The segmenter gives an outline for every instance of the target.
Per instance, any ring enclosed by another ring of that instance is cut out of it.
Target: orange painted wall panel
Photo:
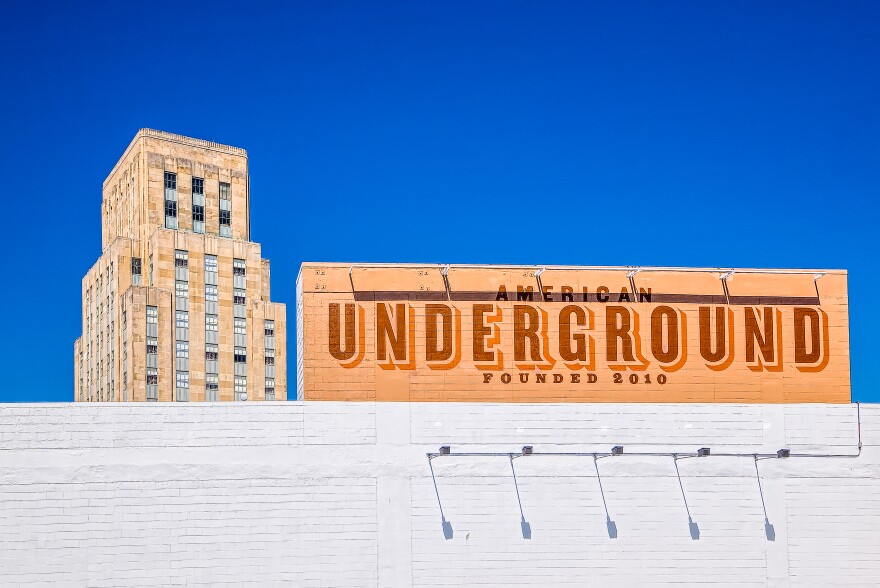
[[[297,377],[303,399],[315,400],[550,402],[850,402],[848,315],[845,271],[836,270],[742,270],[666,268],[616,268],[405,265],[382,266],[306,263],[298,279],[301,348]]]

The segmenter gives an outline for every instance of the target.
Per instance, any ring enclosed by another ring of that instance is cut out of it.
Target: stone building
[[[270,301],[270,262],[261,257],[260,244],[250,241],[250,200],[247,153],[244,149],[144,128],[138,132],[104,182],[102,204],[102,254],[82,280],[82,336],[74,343],[75,401],[201,401],[286,400],[286,305]]]

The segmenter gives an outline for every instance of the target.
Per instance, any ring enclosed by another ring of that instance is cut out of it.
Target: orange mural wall
[[[790,270],[527,266],[365,265],[305,263],[297,282],[298,397],[307,400],[546,402],[636,402],[845,403],[850,401],[848,310],[846,272],[841,270]]]

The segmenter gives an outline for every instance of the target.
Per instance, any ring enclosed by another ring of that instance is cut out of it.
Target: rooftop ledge
[[[149,137],[190,146],[213,150],[237,156],[247,157],[247,151],[242,148],[177,134],[164,131],[146,128],[142,128],[137,132],[124,152],[114,165],[110,173],[104,181],[102,186],[106,187],[108,181],[114,174],[117,168],[138,140],[145,137]]]

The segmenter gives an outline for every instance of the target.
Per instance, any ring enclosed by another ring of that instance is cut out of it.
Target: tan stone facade
[[[83,334],[74,344],[75,401],[195,401],[286,400],[286,305],[270,301],[270,263],[261,257],[260,245],[250,241],[248,158],[243,149],[142,128],[104,182],[102,208],[102,255],[82,280],[82,308]]]

